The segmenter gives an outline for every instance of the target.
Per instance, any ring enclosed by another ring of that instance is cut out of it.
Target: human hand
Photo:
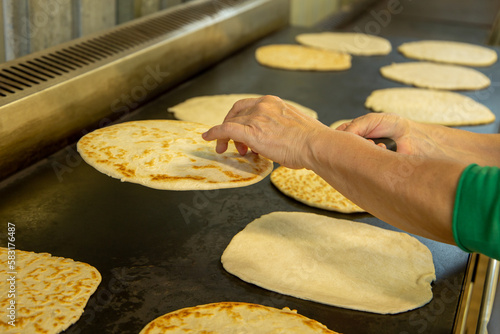
[[[284,166],[291,168],[303,168],[309,165],[308,161],[311,157],[312,140],[322,131],[332,131],[326,125],[304,114],[275,96],[264,96],[259,98],[241,100],[235,103],[222,124],[213,127],[203,134],[203,138],[208,141],[217,140],[216,152],[222,153],[227,150],[229,140],[234,140],[237,149],[242,156],[247,153],[248,148],[255,152]]]
[[[392,138],[397,144],[397,152],[407,154],[420,154],[422,150],[419,144],[427,136],[419,130],[419,124],[394,114],[370,113],[357,118],[350,122],[341,124],[336,130],[353,133],[366,138]]]

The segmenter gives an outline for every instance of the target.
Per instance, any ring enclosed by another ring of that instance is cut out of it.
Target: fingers
[[[393,115],[377,113],[370,113],[354,119],[352,122],[346,124],[342,127],[342,131],[353,133],[366,138],[367,137],[376,138],[387,137],[391,138],[394,136],[396,129],[396,125],[399,118]]]
[[[374,140],[370,139],[368,139],[366,140],[382,148],[387,149],[387,146],[383,143],[381,143],[375,144]]]
[[[220,154],[224,153],[227,149],[228,147],[228,140],[222,139],[218,139],[216,143],[216,152]]]
[[[241,116],[245,114],[261,100],[263,98],[248,98],[246,99],[238,100],[232,107],[224,119],[223,123],[228,121],[236,117]]]
[[[348,121],[344,122],[335,128],[335,130],[341,131],[345,131],[346,128],[350,125],[351,125],[352,121]]]
[[[338,129],[339,130],[356,134],[365,137],[369,134],[372,129],[371,122],[365,118],[367,117],[365,116],[361,116],[348,123],[345,123],[339,126]]]
[[[210,129],[206,132],[202,134],[202,138],[207,141],[217,140],[216,149],[217,154],[223,153],[227,150],[229,141],[232,139],[234,140],[235,146],[238,151],[241,155],[245,155],[248,151],[248,147],[246,143],[247,138],[245,136],[244,125],[236,123],[227,122],[220,125],[215,126]]]
[[[249,146],[247,141],[251,141],[252,137],[248,133],[245,128],[250,120],[246,117],[253,113],[254,114],[259,110],[258,106],[264,102],[268,102],[275,103],[281,101],[279,98],[272,96],[265,96],[258,98],[252,98],[239,100],[234,104],[226,116],[222,124],[213,127],[203,134],[202,133],[202,138],[207,141],[217,140],[216,149],[216,153],[223,153],[227,150],[229,141],[232,139],[238,152],[242,155],[244,155],[248,152]]]
[[[247,146],[243,143],[239,142],[235,142],[235,146],[237,150],[240,154],[241,155],[245,155],[248,151],[248,146]]]

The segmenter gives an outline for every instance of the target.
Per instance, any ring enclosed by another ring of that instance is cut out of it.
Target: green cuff
[[[500,258],[500,169],[496,167],[481,167],[474,164],[466,167],[461,175],[456,192],[452,226],[454,239],[457,245],[463,250],[469,252],[476,252],[484,254],[493,258]]]

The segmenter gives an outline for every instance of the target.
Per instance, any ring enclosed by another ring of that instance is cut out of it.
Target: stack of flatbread
[[[80,318],[87,302],[97,288],[101,281],[101,275],[95,268],[87,264],[60,257],[54,257],[47,253],[37,253],[15,250],[16,270],[9,270],[15,274],[8,273],[6,264],[0,268],[0,290],[2,294],[0,298],[0,332],[5,334],[36,333],[56,334],[65,330]],[[7,313],[12,300],[15,302],[15,326],[7,324]],[[6,278],[15,277],[15,297],[9,298],[10,282]],[[0,258],[7,259],[8,250],[0,247]]]
[[[225,117],[234,104],[239,100],[251,98],[257,98],[262,97],[262,95],[254,94],[224,94],[222,95],[199,96],[191,98],[168,109],[171,112],[173,112],[176,118],[183,121],[200,123],[210,125],[214,125],[221,124],[224,120]],[[309,116],[317,119],[317,113],[311,109],[289,100],[283,100],[287,103]]]
[[[319,33],[310,33],[300,34],[296,36],[296,40],[301,44],[322,49],[335,51],[360,56],[385,55],[391,52],[391,44],[387,39],[377,36],[359,33],[349,32],[323,32]]]
[[[207,142],[200,136],[210,128],[202,124],[172,120],[148,120],[127,122],[99,129],[86,135],[79,140],[77,147],[78,151],[86,162],[101,172],[115,178],[157,189],[174,190],[200,190],[241,187],[253,184],[260,181],[272,171],[273,163],[269,160],[251,152],[242,157],[233,146],[229,145],[228,151],[223,154],[217,154],[215,150],[215,142]]]
[[[351,56],[348,54],[332,51],[314,48],[301,45],[285,44],[277,44],[275,45],[268,45],[260,47],[256,50],[255,56],[257,61],[262,65],[280,69],[293,70],[316,71],[335,71],[346,70],[351,67]]]
[[[278,309],[257,304],[237,302],[220,302],[181,309],[164,315],[152,320],[139,334],[150,334],[221,333],[261,333],[266,334],[281,333],[312,334],[316,333],[329,334],[336,334],[325,326],[318,322],[298,314],[288,308]]]
[[[281,166],[272,172],[270,177],[271,181],[282,193],[307,205],[318,208],[346,213],[364,212],[364,210],[345,197],[314,172],[306,169],[292,169]]]
[[[384,314],[391,314],[408,311],[424,305],[432,299],[431,283],[436,277],[431,253],[427,247],[406,233],[396,232],[353,221],[337,219],[309,213],[293,212],[274,212],[257,219],[249,224],[230,241],[221,258],[223,266],[227,271],[245,281],[276,292],[339,307]]]

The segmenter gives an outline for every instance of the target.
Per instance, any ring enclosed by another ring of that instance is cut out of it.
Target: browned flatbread
[[[366,212],[344,196],[311,170],[303,169],[292,169],[281,166],[272,171],[270,178],[272,183],[282,192],[286,195],[291,197],[307,205],[327,210],[336,211],[344,213]]]
[[[139,334],[168,334],[202,333],[225,334],[250,333],[271,334],[275,333],[300,334],[311,334],[315,333],[332,334],[336,333],[320,323],[304,316],[300,315],[286,307],[281,310],[263,305],[238,302],[221,302],[185,308],[167,314],[152,320]]]
[[[7,261],[3,261],[3,265],[0,269],[0,290],[2,294],[0,298],[0,332],[6,334],[32,333],[55,334],[65,330],[80,318],[89,298],[95,291],[101,281],[101,275],[95,268],[85,263],[79,262],[66,258],[52,256],[47,253],[38,253],[15,250],[15,268],[8,270]],[[7,322],[12,319],[7,317],[10,313],[8,307],[12,305],[14,299],[15,313],[14,327]],[[8,255],[13,254],[6,248],[0,248],[0,257],[6,260]],[[15,277],[15,285],[11,287],[11,282],[7,278]],[[11,299],[6,292],[11,290],[15,292]]]
[[[323,50],[300,45],[286,44],[278,44],[276,45],[269,45],[258,48],[255,55],[258,62],[263,65],[275,68],[291,70],[327,71],[336,71],[349,69],[351,66],[351,56],[348,54],[340,53],[335,51]]]
[[[124,181],[136,183],[152,188],[170,190],[200,190],[241,187],[256,183],[272,172],[273,162],[257,154],[251,153],[241,156],[233,146],[229,145],[228,151],[223,154],[217,154],[215,150],[215,141],[207,142],[200,136],[211,127],[207,125],[173,120],[148,120],[122,123],[97,130],[86,135],[79,140],[77,147],[79,152],[85,161],[101,172],[110,176]]]

